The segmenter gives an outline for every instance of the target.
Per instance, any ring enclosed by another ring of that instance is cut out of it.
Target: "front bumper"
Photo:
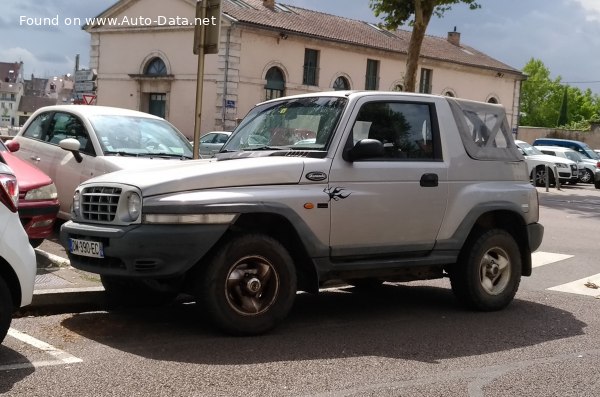
[[[45,204],[37,202],[19,202],[19,217],[29,239],[42,239],[46,238],[52,234],[55,221],[60,207],[58,202],[51,204]]]
[[[543,237],[544,231],[544,227],[538,223],[528,224],[527,227],[529,246],[530,252],[533,252],[538,249],[541,244]]]
[[[85,271],[104,275],[153,278],[166,278],[181,275],[191,268],[205,256],[227,230],[229,226],[225,224],[177,225],[149,225],[113,226],[77,223],[69,220],[61,226],[60,239],[61,243],[67,251],[72,266]],[[101,242],[103,244],[104,258],[96,258],[70,254],[69,249],[69,238]]]

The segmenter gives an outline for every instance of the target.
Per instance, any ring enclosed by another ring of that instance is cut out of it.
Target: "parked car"
[[[600,160],[600,156],[585,143],[580,141],[554,138],[538,138],[533,141],[533,146],[557,146],[570,148],[579,153],[583,156],[589,158],[593,160]]]
[[[45,238],[52,234],[59,206],[56,188],[51,178],[36,167],[12,154],[20,149],[17,142],[10,141],[6,144],[0,139],[0,161],[8,165],[16,175],[20,194],[19,193],[18,211],[21,222],[33,247],[39,246]]]
[[[549,155],[543,153],[535,147],[523,141],[515,140],[516,144],[525,158],[527,164],[530,177],[536,186],[545,186],[546,174],[546,166],[549,166],[549,180],[550,184],[556,184],[555,176],[553,171],[555,166],[558,173],[560,183],[576,183],[579,178],[578,164],[571,160]]]
[[[78,184],[92,177],[127,168],[145,168],[171,161],[185,160],[193,157],[192,146],[184,135],[164,119],[146,113],[125,109],[111,107],[78,105],[56,105],[39,109],[31,116],[17,135],[12,139],[20,144],[17,156],[37,166],[54,180],[58,193],[60,204],[59,218],[69,219],[73,192]]]
[[[0,162],[0,304],[0,343],[4,340],[10,325],[14,311],[30,303],[32,299],[36,272],[36,260],[34,251],[29,243],[28,238],[19,219],[17,212],[19,197],[19,189],[16,176],[6,164]]]
[[[213,157],[219,151],[229,138],[231,136],[231,132],[227,131],[213,131],[215,132],[210,132],[200,137],[200,147],[199,152],[200,156],[205,157]]]
[[[579,153],[571,149],[558,146],[534,146],[545,154],[564,158],[577,162],[579,169],[579,182],[586,183],[594,183],[595,180],[600,179],[600,160],[593,160],[583,156]]]

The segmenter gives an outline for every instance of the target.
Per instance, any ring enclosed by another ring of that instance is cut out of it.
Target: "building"
[[[12,63],[0,62],[0,127],[12,127],[17,126],[18,121],[17,116],[18,105],[23,92],[24,86],[22,73],[23,69],[23,62],[14,62]]]
[[[270,98],[307,92],[340,89],[402,90],[403,76],[410,32],[401,30],[394,32],[383,30],[373,24],[276,3],[272,0],[222,0],[222,12],[219,54],[206,56],[201,131],[231,130],[253,105]],[[91,36],[90,67],[97,70],[97,104],[123,107],[145,111],[165,117],[189,137],[193,136],[195,117],[195,98],[198,57],[192,53],[194,27],[189,24],[195,17],[195,0],[120,0],[99,16],[96,23],[84,27]],[[419,70],[421,92],[449,95],[476,100],[500,103],[505,106],[511,124],[516,127],[521,81],[526,78],[521,72],[462,43],[458,32],[450,32],[447,38],[426,36],[422,49]]]

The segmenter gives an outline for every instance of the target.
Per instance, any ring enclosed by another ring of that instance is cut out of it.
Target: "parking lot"
[[[595,396],[600,385],[598,370],[600,362],[598,306],[600,294],[596,236],[600,226],[600,191],[588,185],[567,186],[559,190],[539,188],[541,222],[545,227],[545,238],[534,258],[534,276],[523,279],[515,301],[504,311],[492,313],[468,312],[456,304],[446,280],[387,285],[371,295],[358,292],[349,287],[329,289],[318,295],[299,294],[290,318],[277,330],[261,337],[233,338],[221,335],[203,321],[202,310],[192,302],[178,303],[154,309],[111,310],[91,304],[76,311],[65,309],[47,310],[17,318],[0,352],[0,392],[9,395],[168,395],[255,396],[474,395],[562,395]],[[54,242],[45,242],[42,248],[64,257],[64,251]]]

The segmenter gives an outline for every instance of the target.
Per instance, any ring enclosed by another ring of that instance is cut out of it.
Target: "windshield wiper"
[[[107,155],[125,156],[138,157],[141,155],[138,153],[134,153],[123,151],[105,151],[104,154]]]
[[[275,150],[286,150],[290,148],[284,147],[280,147],[264,145],[265,146],[260,146],[249,148],[245,148],[241,150],[248,151],[256,151]]]
[[[156,153],[140,153],[139,156],[148,157],[165,157],[174,158],[189,159],[193,159],[191,158],[193,157],[175,153],[169,153],[160,152]]]

